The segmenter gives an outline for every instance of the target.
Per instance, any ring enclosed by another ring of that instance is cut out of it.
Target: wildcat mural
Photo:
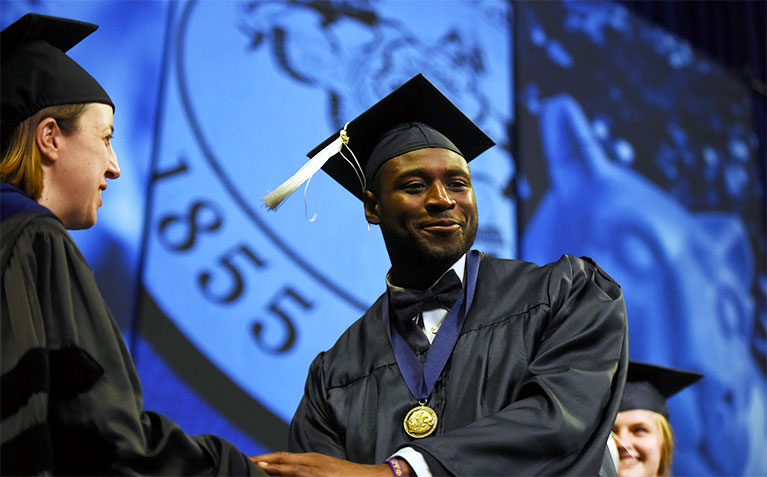
[[[608,156],[594,136],[591,125],[577,102],[566,94],[543,100],[540,112],[540,131],[546,158],[550,186],[524,231],[522,256],[540,263],[555,259],[564,252],[594,257],[622,286],[626,297],[630,335],[630,354],[633,359],[662,363],[705,372],[705,379],[670,402],[672,423],[677,431],[676,465],[688,474],[749,474],[759,469],[765,442],[764,418],[765,384],[749,354],[754,306],[750,291],[754,275],[753,256],[743,224],[738,215],[718,212],[690,212],[659,187]]]

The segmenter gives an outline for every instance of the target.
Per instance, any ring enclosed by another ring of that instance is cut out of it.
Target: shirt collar
[[[463,285],[465,271],[466,261],[466,254],[465,254],[459,259],[447,270],[430,285],[430,287],[435,285],[444,275],[448,273],[452,270],[455,272]],[[390,270],[386,276],[386,285],[389,290],[394,291],[404,290],[404,288],[395,285],[391,283],[390,276]]]
[[[1,181],[0,186],[0,222],[8,219],[19,213],[33,211],[53,213],[49,209],[41,205],[31,198],[26,195],[22,190],[15,186]]]

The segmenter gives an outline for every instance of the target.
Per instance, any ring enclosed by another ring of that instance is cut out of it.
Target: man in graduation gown
[[[120,332],[100,294],[91,271],[67,230],[92,227],[108,179],[119,178],[120,170],[111,142],[113,103],[99,84],[64,53],[98,27],[90,24],[29,13],[2,32],[2,89],[2,161],[0,165],[0,239],[2,282],[0,297],[1,378],[0,475],[64,474],[71,475],[145,474],[150,475],[265,475],[230,443],[211,435],[187,436],[177,425],[157,413],[143,412],[142,393],[136,371]]]
[[[430,83],[419,74],[344,127],[341,146],[331,137],[309,154],[314,157],[332,154],[324,169],[364,202],[367,221],[380,226],[391,262],[386,292],[345,332],[330,350],[319,354],[310,366],[304,395],[291,424],[289,449],[306,454],[276,453],[252,458],[270,473],[306,475],[597,475],[604,463],[615,473],[606,446],[624,387],[627,362],[627,324],[621,288],[590,259],[567,255],[545,267],[517,260],[496,259],[471,250],[477,228],[477,213],[468,162],[494,143]],[[360,159],[356,172],[336,154],[338,147],[345,156]]]

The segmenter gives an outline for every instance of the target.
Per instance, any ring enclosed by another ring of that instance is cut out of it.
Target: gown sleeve
[[[308,375],[303,396],[291,422],[289,440],[289,451],[294,452],[317,452],[339,458],[347,459],[344,442],[344,438],[337,430],[341,426],[334,426],[330,417],[332,413],[327,408],[327,400],[323,376],[323,361],[326,353],[320,353],[312,362]]]
[[[33,474],[112,475],[116,474],[177,475],[266,475],[231,444],[215,436],[205,435],[189,437],[173,422],[157,413],[143,411],[143,396],[136,371],[121,334],[98,290],[91,270],[76,245],[57,219],[45,215],[27,224],[12,244],[3,242],[2,298],[0,305],[2,329],[2,474]],[[3,221],[4,229],[13,228]]]
[[[548,281],[548,308],[535,322],[527,324],[526,345],[532,357],[525,376],[508,406],[465,427],[451,430],[436,436],[411,443],[414,448],[424,451],[437,459],[452,475],[597,475],[601,465],[607,441],[622,395],[628,358],[626,313],[621,288],[591,260],[565,256],[552,269]]]

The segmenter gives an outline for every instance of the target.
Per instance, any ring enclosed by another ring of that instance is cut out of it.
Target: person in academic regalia
[[[212,435],[187,436],[177,425],[160,415],[142,410],[142,394],[137,374],[121,334],[99,292],[90,268],[66,229],[83,229],[94,225],[108,179],[117,179],[121,172],[111,141],[114,104],[100,84],[64,53],[95,30],[97,25],[29,13],[2,31],[0,76],[2,156],[0,164],[0,243],[1,257],[0,326],[1,352],[0,407],[0,475],[64,474],[71,475],[161,474],[176,475],[266,475],[231,444]]]
[[[264,199],[272,209],[321,166],[335,179],[363,202],[367,222],[380,226],[391,263],[384,294],[327,351],[319,354],[311,365],[303,397],[290,425],[289,449],[296,453],[274,453],[251,458],[270,473],[289,475],[598,475],[606,462],[615,473],[606,446],[622,394],[628,361],[626,312],[621,287],[592,260],[566,255],[548,265],[493,258],[471,248],[477,232],[477,210],[468,163],[494,143],[422,75],[417,75],[311,151],[309,164]]]
[[[612,434],[619,454],[618,477],[650,477],[671,475],[673,451],[673,433],[669,421],[669,413],[667,399],[702,378],[702,374],[670,368],[630,360],[624,394],[614,426]]]

